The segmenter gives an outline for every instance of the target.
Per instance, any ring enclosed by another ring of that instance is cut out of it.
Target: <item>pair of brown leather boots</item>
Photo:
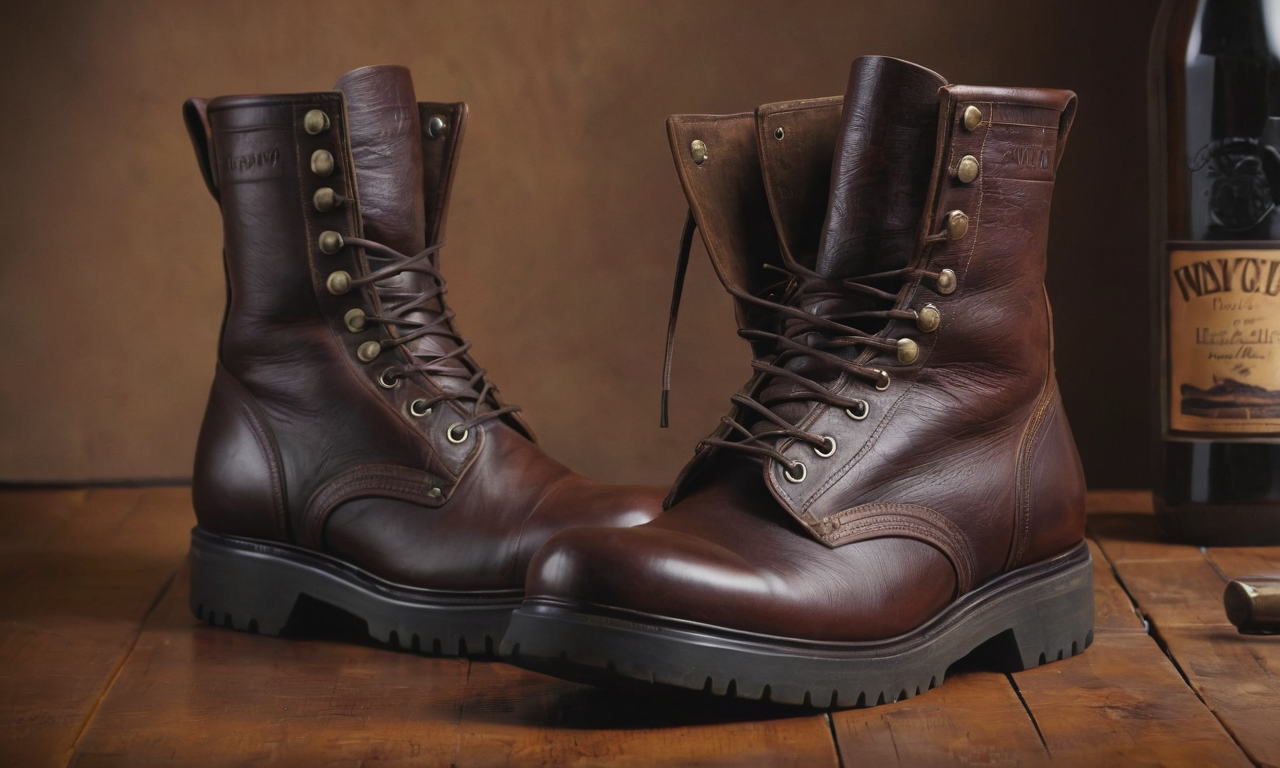
[[[369,67],[346,74],[331,92],[189,100],[184,112],[206,182],[223,211],[228,304],[195,466],[191,604],[210,623],[278,635],[304,595],[364,620],[372,637],[399,647],[445,654],[496,652],[519,666],[590,682],[637,681],[810,706],[870,705],[908,697],[941,683],[949,665],[985,643],[1017,669],[1072,655],[1090,644],[1093,621],[1091,563],[1083,537],[1085,483],[1055,381],[1050,310],[1043,287],[1049,199],[1076,101],[1068,91],[953,86],[931,71],[891,58],[855,60],[846,96],[769,105],[735,116],[672,116],[667,128],[689,207],[671,319],[695,228],[736,305],[741,335],[751,343],[754,374],[664,499],[657,489],[597,485],[543,455],[524,421],[475,363],[447,305],[438,251],[467,112],[465,104],[418,103],[405,68]]]

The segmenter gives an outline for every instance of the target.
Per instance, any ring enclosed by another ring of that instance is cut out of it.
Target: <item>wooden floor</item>
[[[198,624],[187,610],[185,556],[192,517],[186,488],[0,491],[0,764],[20,766],[273,765],[323,766],[446,765],[767,765],[807,767],[869,765],[1183,765],[1280,766],[1280,637],[1242,637],[1227,623],[1220,602],[1226,577],[1280,570],[1280,548],[1202,550],[1158,541],[1143,493],[1098,493],[1090,497],[1098,601],[1095,644],[1081,656],[1009,676],[962,662],[940,689],[888,706],[829,714],[676,695],[637,697],[556,681],[491,661],[426,657],[343,641],[355,628],[330,625],[319,639],[287,640],[254,636]]]

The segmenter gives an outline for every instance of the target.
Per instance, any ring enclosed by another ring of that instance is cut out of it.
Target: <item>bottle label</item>
[[[1169,429],[1181,431],[1226,434],[1257,434],[1280,433],[1280,249],[1240,247],[1229,243],[1214,243],[1211,250],[1170,243],[1168,286],[1168,374]]]

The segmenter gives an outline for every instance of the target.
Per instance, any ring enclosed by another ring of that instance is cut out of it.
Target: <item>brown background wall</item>
[[[211,374],[223,299],[219,217],[200,180],[180,120],[180,102],[189,95],[324,90],[349,68],[378,62],[408,65],[423,100],[467,100],[473,112],[451,214],[445,265],[461,326],[509,400],[522,404],[549,452],[582,471],[607,479],[668,483],[748,374],[746,347],[735,335],[730,305],[698,248],[688,282],[677,345],[671,430],[657,429],[662,342],[683,203],[662,124],[671,112],[740,112],[770,101],[840,94],[853,56],[880,52],[917,61],[960,83],[1072,87],[1082,100],[1054,204],[1049,288],[1055,307],[1062,388],[1092,486],[1134,486],[1146,482],[1145,151],[1144,56],[1156,0],[812,2],[800,0],[737,2],[332,2],[305,0],[270,2],[45,2],[3,4],[0,67],[6,87],[0,130],[0,480],[187,477]]]

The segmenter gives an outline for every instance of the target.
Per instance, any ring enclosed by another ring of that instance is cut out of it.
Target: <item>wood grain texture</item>
[[[961,764],[1000,766],[1021,766],[1047,764],[1049,756],[1033,722],[1005,673],[968,670],[949,676],[942,686],[906,701],[871,709],[837,712],[830,714],[845,765],[939,766]]]
[[[73,766],[228,765],[426,764],[431,765],[707,765],[836,766],[836,754],[825,719],[815,712],[799,716],[795,710],[716,706],[690,698],[636,698],[557,681],[497,663],[451,658],[433,658],[347,642],[354,633],[334,633],[328,640],[267,638],[197,624],[188,612],[186,572],[172,586],[146,625],[129,660],[80,743]]]
[[[1153,633],[1194,690],[1251,759],[1259,765],[1280,766],[1280,637],[1242,636],[1226,620],[1221,598],[1227,579],[1255,573],[1280,573],[1280,547],[1200,549],[1163,540],[1151,515],[1101,513],[1090,517],[1090,529],[1127,589],[1151,622]]]
[[[1094,644],[1084,653],[1065,662],[1052,664],[1013,674],[1013,679],[1036,721],[1055,764],[1080,765],[1251,766],[1250,761],[1191,690],[1151,637],[1139,631],[1102,629],[1096,633]]]
[[[0,492],[0,763],[25,766],[60,766],[66,763],[76,739],[138,635],[139,626],[166,581],[171,578],[185,555],[191,521],[187,489],[107,490]]]

